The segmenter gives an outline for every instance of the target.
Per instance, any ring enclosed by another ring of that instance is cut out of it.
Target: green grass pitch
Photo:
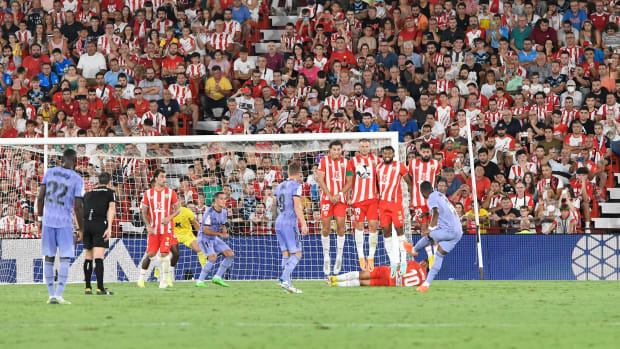
[[[617,298],[620,285],[615,282],[538,282],[444,281],[434,282],[428,294],[418,294],[411,288],[328,288],[321,282],[293,282],[305,292],[300,295],[286,294],[273,282],[231,282],[231,288],[222,288],[209,283],[208,289],[198,289],[190,282],[177,282],[173,289],[159,290],[156,283],[149,283],[145,289],[137,289],[134,283],[121,283],[108,285],[116,294],[112,296],[83,295],[83,284],[69,284],[64,296],[73,305],[46,305],[47,293],[44,285],[20,285],[0,286],[0,348],[196,348],[443,348],[617,348],[620,337],[620,309]]]

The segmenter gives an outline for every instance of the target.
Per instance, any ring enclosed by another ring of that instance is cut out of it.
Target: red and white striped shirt
[[[536,164],[531,162],[527,162],[525,166],[526,167],[523,167],[517,164],[512,166],[510,169],[509,175],[509,179],[511,179],[515,181],[516,182],[520,182],[523,178],[525,174],[525,173],[530,172],[534,174],[536,174],[537,173]]]
[[[20,217],[16,215],[11,217],[7,216],[0,218],[0,235],[6,238],[6,237],[17,238],[21,237],[22,231],[24,227],[24,220]]]
[[[24,30],[26,31],[17,31],[15,34],[19,42],[24,43],[30,43],[32,39],[32,35],[30,31],[28,30]]]
[[[355,109],[361,113],[367,108],[370,107],[370,99],[364,95],[360,97],[355,96],[351,98],[353,100],[355,107]]]
[[[450,15],[450,14],[444,11],[442,14],[430,17],[436,19],[438,26],[439,30],[446,30],[448,26],[448,22]]]
[[[345,183],[347,160],[343,157],[335,161],[331,156],[324,156],[319,163],[318,171],[325,174],[325,181],[327,188],[332,195],[342,192]],[[321,201],[328,201],[329,197],[323,192],[321,192]],[[340,202],[345,203],[343,194]]]
[[[447,104],[449,105],[443,106],[438,106],[437,105],[435,114],[436,116],[436,120],[437,120],[442,124],[444,128],[448,128],[450,126],[451,122],[454,117],[454,111],[451,105]]]
[[[578,117],[578,110],[574,108],[571,110],[564,108],[561,115],[562,115],[561,123],[567,125]]]
[[[123,170],[123,174],[124,178],[130,178],[134,176],[142,166],[146,164],[144,160],[138,159],[134,157],[127,157],[123,156],[118,159],[118,162]]]
[[[140,127],[143,125],[145,120],[149,119],[153,120],[153,129],[157,131],[158,133],[163,134],[164,129],[166,126],[166,121],[165,116],[158,112],[154,114],[150,111],[146,111],[142,116],[139,123]]]
[[[222,32],[224,33],[213,33],[208,37],[207,42],[216,50],[220,50],[225,51],[228,46],[232,44],[233,44],[232,36],[229,34]]]
[[[408,172],[406,166],[399,161],[393,160],[389,165],[382,161],[377,165],[376,174],[379,190],[379,195],[380,201],[398,203],[402,204],[402,197],[401,180],[403,176],[407,175]]]
[[[604,104],[599,108],[598,113],[598,114],[603,120],[607,120],[608,115],[612,118],[618,122],[620,122],[620,104],[616,104],[612,106],[610,106],[606,104]]]
[[[224,21],[224,32],[234,37],[236,33],[241,31],[241,28],[240,23],[234,20],[230,20],[229,22]],[[214,31],[215,29],[215,23],[216,22],[212,21],[209,26],[208,30]]]
[[[183,38],[183,37],[179,39],[179,44],[180,52],[182,55],[186,55],[191,53],[195,51],[197,47],[196,41],[193,37],[189,36],[188,38]]]
[[[158,191],[154,187],[146,191],[143,196],[142,205],[148,207],[148,214],[151,225],[154,229],[156,234],[174,234],[174,223],[172,218],[169,223],[165,225],[163,223],[164,218],[171,215],[174,211],[174,207],[178,201],[177,196],[175,191],[165,187],[163,189]]]
[[[450,89],[454,86],[454,82],[445,78],[444,79],[440,79],[436,81],[437,89],[437,93],[445,92],[448,93]]]
[[[75,17],[76,21],[80,22],[83,24],[88,24],[90,21],[91,17],[96,15],[97,14],[93,12],[88,9],[84,10],[83,10],[77,13]]]
[[[501,111],[497,110],[499,111],[494,112],[488,111],[485,114],[485,119],[486,123],[490,124],[494,129],[497,124],[497,123],[503,119],[502,114],[501,116]]]
[[[518,195],[516,194],[511,196],[511,200],[513,208],[518,209],[519,209],[523,206],[534,207],[534,203],[533,196],[529,194],[525,193],[523,197],[518,197]]]
[[[64,11],[56,12],[52,10],[52,11],[49,13],[52,18],[52,20],[54,24],[57,28],[61,28],[62,26],[66,21],[65,13]]]
[[[295,44],[303,44],[303,40],[301,36],[297,35],[293,35],[292,37],[284,36],[282,38],[283,44],[284,42],[285,47],[281,47],[280,49],[286,49],[291,50],[294,48]]]
[[[377,156],[370,154],[366,157],[362,157],[361,155],[357,155],[349,160],[347,166],[347,174],[351,174],[353,178],[353,182],[351,199],[353,204],[363,202],[363,201],[377,198],[377,190],[375,174],[378,161]]]
[[[570,63],[574,66],[580,63],[580,59],[584,52],[583,48],[575,45],[570,47],[566,46],[562,47],[559,51],[559,52],[566,51],[569,53]]]
[[[427,181],[434,187],[437,179],[441,170],[441,163],[435,159],[431,159],[427,162],[424,162],[421,158],[416,158],[409,163],[409,173],[412,177],[412,188],[410,206],[413,207],[417,207],[426,206],[427,200],[423,197],[419,187],[422,182]]]
[[[97,46],[100,51],[103,55],[107,55],[116,52],[120,46],[121,44],[121,38],[115,35],[113,35],[112,40],[108,39],[109,38],[104,35],[103,35],[98,38],[97,42]],[[112,41],[116,46],[116,50],[113,50],[111,45]]]
[[[168,88],[168,89],[171,93],[173,97],[179,104],[180,105],[185,105],[187,102],[192,100],[192,93],[189,87],[185,86],[181,86],[177,84],[171,84]]]
[[[160,21],[158,20],[153,23],[152,28],[161,34],[165,34],[167,28],[174,25],[174,24],[171,20],[167,19]]]
[[[128,6],[132,14],[135,14],[136,11],[141,8],[145,8],[144,7],[145,0],[125,0],[125,5]],[[157,9],[157,6],[156,8],[154,3],[154,9]]]
[[[206,68],[204,64],[200,63],[196,64],[191,64],[187,66],[186,71],[186,75],[187,75],[189,79],[198,79],[204,76],[206,76]]]
[[[340,108],[344,108],[348,99],[348,97],[344,95],[340,95],[339,97],[330,96],[325,99],[324,104],[328,106],[332,111],[334,113]]]

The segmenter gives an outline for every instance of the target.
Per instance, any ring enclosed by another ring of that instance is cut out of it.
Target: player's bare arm
[[[342,192],[345,196],[346,202],[347,200],[347,205],[351,205],[351,197],[350,192],[352,188],[353,184],[353,173],[347,170],[346,174],[346,178],[344,187],[342,191]]]
[[[180,207],[181,207],[179,202],[177,202],[174,206],[174,211],[168,216],[163,219],[162,222],[165,225],[169,224],[172,219],[180,213]]]
[[[107,218],[108,226],[103,236],[104,240],[105,241],[109,240],[111,236],[111,232],[113,224],[115,218],[116,206],[115,202],[110,202],[107,213]]]
[[[142,205],[141,213],[142,215],[143,220],[147,228],[147,232],[150,236],[151,235],[155,234],[155,231],[151,224],[149,217],[149,212],[148,214],[149,207],[146,205]]]
[[[413,183],[413,179],[410,173],[407,173],[403,178],[405,181],[408,187],[408,192],[411,192]]]
[[[42,183],[39,187],[37,202],[37,206],[38,220],[37,224],[38,226],[38,230],[41,231],[41,224],[44,210],[44,206],[46,191],[46,185]]]
[[[303,235],[307,235],[309,230],[308,229],[307,223],[305,219],[301,202],[301,198],[297,196],[294,196],[293,199],[295,212],[301,224],[301,234]]]
[[[82,197],[76,197],[75,204],[75,209],[74,207],[78,227],[77,236],[77,242],[81,242],[84,230],[84,202]]]

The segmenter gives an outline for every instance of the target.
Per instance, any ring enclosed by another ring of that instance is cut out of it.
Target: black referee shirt
[[[87,193],[84,198],[84,216],[85,222],[90,222],[101,223],[99,222],[107,223],[107,213],[111,202],[115,202],[115,194],[113,190],[108,188],[105,186],[100,186]]]

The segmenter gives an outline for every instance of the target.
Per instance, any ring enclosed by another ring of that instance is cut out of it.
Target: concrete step
[[[618,215],[618,216],[620,220],[620,202],[600,202],[599,205],[600,205],[601,213],[607,215]]]
[[[594,222],[594,228],[603,229],[616,229],[620,232],[620,218],[591,218]]]
[[[220,122],[218,121],[199,121],[197,124],[196,129],[199,130],[203,131],[212,132],[211,133],[220,128]]]
[[[277,41],[279,42],[281,37],[285,34],[285,30],[275,29],[262,29],[261,32],[263,36],[263,40],[270,41]]]
[[[263,54],[268,52],[267,49],[267,47],[268,43],[264,42],[260,42],[262,43],[255,43],[254,46],[254,52],[257,54]],[[281,43],[276,43],[276,48],[278,48],[279,50],[280,44]]]
[[[600,205],[602,214],[616,214],[620,215],[620,203],[612,202],[602,202],[598,205]],[[620,223],[620,216],[618,219]]]
[[[276,27],[285,26],[287,23],[291,23],[295,24],[299,18],[297,17],[299,16],[269,16],[271,23],[272,27]]]
[[[609,196],[611,200],[620,200],[620,188],[608,188]]]

